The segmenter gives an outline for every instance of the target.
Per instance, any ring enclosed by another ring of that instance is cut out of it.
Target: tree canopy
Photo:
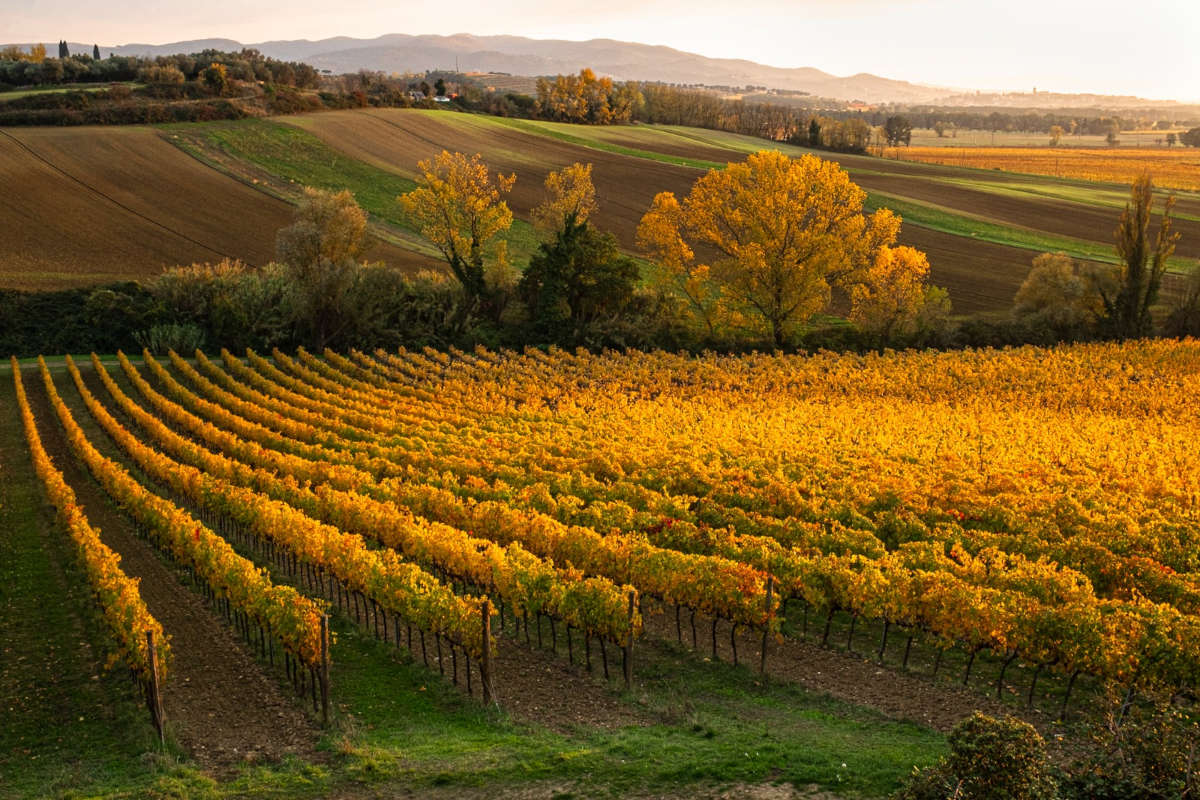
[[[432,242],[444,258],[473,305],[487,295],[487,268],[502,269],[507,265],[506,242],[500,237],[512,226],[513,214],[501,196],[511,191],[517,176],[499,174],[493,179],[480,155],[471,156],[443,151],[433,159],[419,162],[418,188],[400,197],[402,208],[421,233]]]
[[[533,209],[531,216],[534,227],[544,237],[553,238],[556,233],[564,229],[570,219],[577,223],[585,223],[596,208],[595,189],[591,179],[592,164],[585,165],[577,162],[557,171],[551,172],[545,182],[546,198],[540,205]]]
[[[866,195],[837,164],[806,155],[794,160],[776,151],[761,151],[740,162],[704,174],[681,203],[669,192],[658,194],[641,223],[638,237],[643,246],[682,287],[712,279],[720,290],[721,301],[758,320],[777,346],[782,346],[796,326],[829,307],[834,286],[847,287],[862,282],[881,249],[894,243],[901,220],[885,208],[867,216],[862,211]],[[697,309],[710,307],[713,300],[692,292],[687,299]]]
[[[1152,238],[1150,232],[1153,201],[1153,184],[1149,174],[1145,173],[1131,186],[1131,195],[1116,230],[1116,252],[1122,262],[1115,288],[1100,287],[1106,322],[1112,334],[1120,338],[1150,335],[1153,329],[1151,307],[1156,303],[1168,260],[1174,252],[1180,234],[1171,231],[1171,213],[1175,200],[1174,196],[1166,198],[1156,235]]]

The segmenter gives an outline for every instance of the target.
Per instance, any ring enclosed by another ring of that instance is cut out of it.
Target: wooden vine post
[[[148,701],[153,722],[158,732],[160,739],[160,743],[165,744],[164,715],[161,697],[160,680],[158,672],[156,643],[155,643],[153,631],[147,629],[146,634],[149,664],[149,696]]]
[[[627,637],[623,652],[623,667],[625,690],[631,690],[632,686],[632,659],[633,637],[633,624],[636,605],[636,592],[631,590],[628,595],[628,613],[629,627],[627,633]]]
[[[766,620],[763,633],[760,658],[760,667],[759,671],[760,675],[765,681],[766,675],[767,650],[770,633],[770,626],[773,615],[772,610],[773,588],[773,575],[768,574],[767,581],[765,598]]]
[[[494,696],[492,684],[491,654],[490,641],[491,626],[490,619],[490,604],[488,598],[483,598],[481,605],[482,641],[482,657],[480,663],[481,681],[483,698],[485,705],[491,705],[494,701]]]
[[[322,724],[328,727],[329,721],[330,658],[329,647],[329,619],[328,614],[322,614],[320,620],[320,695],[322,718]]]

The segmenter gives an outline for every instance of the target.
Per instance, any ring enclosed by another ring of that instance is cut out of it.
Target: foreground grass
[[[652,724],[608,729],[582,727],[560,732],[514,721],[499,711],[485,709],[403,655],[343,624],[338,626],[337,690],[342,716],[329,744],[344,756],[343,777],[373,784],[402,779],[414,787],[501,787],[549,781],[584,795],[620,797],[634,792],[687,794],[729,784],[769,782],[821,786],[854,795],[880,796],[892,790],[913,765],[930,763],[944,751],[941,735],[787,685],[760,685],[747,669],[700,660],[694,655],[664,644],[639,645],[636,689],[623,698],[645,715]]]
[[[86,786],[95,794],[136,789],[154,781],[157,765],[171,757],[159,751],[155,733],[126,673],[119,668],[104,669],[109,643],[99,623],[82,572],[76,568],[66,535],[56,524],[32,469],[16,409],[10,369],[0,380],[0,582],[0,715],[0,797],[46,797]]]

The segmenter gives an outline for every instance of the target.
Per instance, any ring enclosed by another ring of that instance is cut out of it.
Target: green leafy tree
[[[100,52],[98,46],[98,44],[94,44],[93,49],[93,59],[97,61],[101,59]]]
[[[1122,215],[1116,233],[1116,252],[1122,261],[1115,286],[1099,286],[1099,291],[1104,308],[1105,323],[1111,334],[1122,339],[1149,335],[1152,331],[1151,307],[1157,302],[1162,280],[1169,259],[1174,252],[1179,236],[1171,230],[1171,211],[1174,205],[1174,196],[1168,197],[1164,205],[1156,235],[1151,237],[1150,233],[1153,199],[1153,183],[1148,173],[1144,173],[1132,186],[1130,201]]]
[[[531,325],[536,337],[566,344],[583,341],[590,325],[602,318],[619,314],[631,298],[640,275],[636,262],[621,253],[614,236],[600,232],[571,211],[552,241],[543,243],[533,257],[518,286],[518,293],[529,310]]]
[[[321,351],[358,320],[364,310],[355,291],[362,270],[357,260],[365,250],[366,216],[349,191],[335,193],[306,188],[293,223],[278,232],[276,244],[277,257],[284,266],[289,290],[286,301],[298,339]]]
[[[912,127],[910,120],[906,117],[902,115],[897,115],[886,118],[884,128],[884,135],[889,146],[897,146],[901,144],[909,145],[911,141]]]
[[[1179,139],[1182,144],[1186,146],[1196,147],[1200,147],[1200,127],[1196,127],[1188,130],[1180,135]]]
[[[440,97],[446,96],[447,88],[443,78],[439,77],[435,83],[434,87],[436,95]]]

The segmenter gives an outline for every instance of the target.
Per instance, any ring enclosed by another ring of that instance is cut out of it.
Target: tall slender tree
[[[1176,198],[1170,196],[1165,201],[1156,235],[1151,239],[1150,229],[1153,201],[1153,185],[1149,173],[1144,173],[1133,184],[1130,198],[1116,230],[1116,251],[1122,262],[1115,288],[1100,286],[1099,290],[1105,311],[1105,320],[1112,334],[1121,339],[1149,335],[1152,331],[1151,308],[1157,301],[1162,279],[1179,237],[1171,228],[1171,212]]]

